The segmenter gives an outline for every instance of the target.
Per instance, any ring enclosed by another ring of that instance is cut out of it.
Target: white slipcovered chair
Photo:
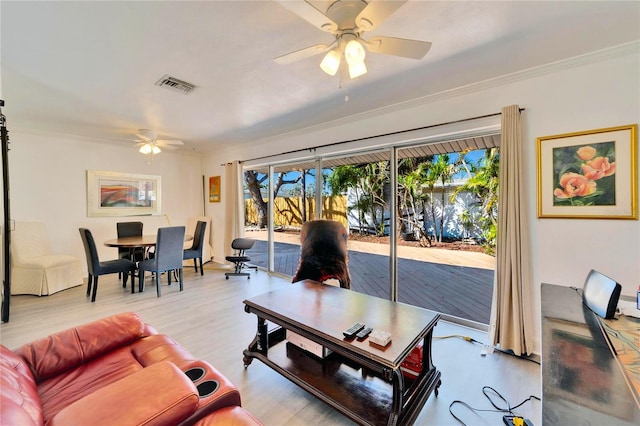
[[[39,222],[16,222],[15,229],[11,234],[11,294],[15,295],[22,294],[30,294],[39,296],[50,295],[65,289],[83,284],[81,265],[81,259],[70,255],[54,254],[44,224]]]
[[[212,230],[211,225],[211,218],[206,216],[195,216],[188,218],[186,228],[186,235],[194,236],[195,232],[195,229],[198,221],[206,222],[206,228],[205,235],[203,241],[203,245],[202,262],[206,263],[212,260],[213,254],[213,249],[211,245],[210,235]],[[191,248],[193,242],[192,238],[184,242],[184,249],[188,249]]]

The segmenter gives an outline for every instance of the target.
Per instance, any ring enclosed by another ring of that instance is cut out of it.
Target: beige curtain
[[[531,355],[533,347],[533,333],[531,309],[531,281],[529,265],[530,261],[526,198],[528,191],[526,187],[523,166],[523,154],[520,113],[518,105],[512,105],[502,109],[500,154],[498,223],[497,232],[496,267],[490,328],[490,340],[494,346],[498,346],[504,350],[511,350],[517,355]]]
[[[226,197],[225,204],[225,220],[224,243],[225,257],[234,254],[231,245],[233,239],[244,236],[244,206],[242,176],[242,167],[237,160],[225,166],[224,186],[225,190],[221,196]]]

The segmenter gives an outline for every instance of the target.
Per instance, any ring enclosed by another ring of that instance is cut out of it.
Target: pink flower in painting
[[[581,166],[584,176],[589,179],[593,180],[597,180],[604,177],[609,176],[614,174],[616,170],[615,162],[609,163],[608,157],[597,157],[590,161],[589,161]]]
[[[596,154],[596,149],[590,146],[583,146],[577,150],[577,154],[580,159],[584,161],[587,161],[592,159]]]
[[[554,190],[554,194],[557,198],[564,199],[571,198],[577,196],[584,196],[592,194],[596,191],[597,183],[580,174],[571,172],[569,173],[565,173],[560,179],[560,184],[563,189],[557,188]]]

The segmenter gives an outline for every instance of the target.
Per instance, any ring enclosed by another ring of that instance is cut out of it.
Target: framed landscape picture
[[[637,124],[536,138],[537,140],[537,210],[539,218],[573,218],[638,219],[637,192],[638,188],[637,149]]]
[[[161,215],[161,177],[158,176],[87,170],[87,213],[89,217],[116,216]]]

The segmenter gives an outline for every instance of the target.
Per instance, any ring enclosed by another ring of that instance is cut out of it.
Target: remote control
[[[343,331],[343,335],[347,338],[352,338],[361,330],[365,327],[365,324],[360,323],[358,322],[345,331]]]
[[[370,327],[368,327],[363,329],[355,335],[358,340],[363,340],[371,333],[373,329]]]

